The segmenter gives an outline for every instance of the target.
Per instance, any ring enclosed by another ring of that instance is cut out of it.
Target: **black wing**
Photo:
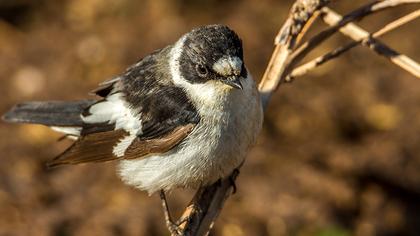
[[[118,92],[135,114],[132,114],[141,121],[142,127],[141,134],[133,140],[126,150],[123,156],[116,156],[114,149],[119,142],[130,134],[128,130],[116,129],[116,125],[109,121],[83,125],[82,135],[73,145],[62,154],[51,162],[50,165],[71,164],[104,161],[116,159],[125,159],[140,158],[151,153],[163,153],[169,151],[183,140],[200,120],[197,110],[183,89],[175,86],[172,82],[168,70],[168,55],[169,49],[165,48],[146,57],[126,71],[126,73],[112,80],[104,82],[99,88],[93,92],[105,98],[97,103],[106,102],[108,97]],[[90,107],[85,110],[84,114],[88,115]]]
[[[179,126],[190,124],[197,124],[200,119],[199,115],[193,103],[189,100],[187,95],[183,89],[174,85],[170,77],[169,70],[168,54],[171,48],[167,48],[150,55],[134,66],[129,69],[121,81],[122,85],[122,91],[128,103],[134,108],[140,108],[143,129],[143,134],[139,137],[144,140],[158,137],[170,132]]]

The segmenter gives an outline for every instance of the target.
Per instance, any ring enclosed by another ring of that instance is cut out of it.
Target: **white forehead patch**
[[[223,57],[213,64],[212,68],[213,70],[220,75],[224,76],[239,75],[240,75],[242,67],[243,62],[240,58],[235,56],[236,57]]]

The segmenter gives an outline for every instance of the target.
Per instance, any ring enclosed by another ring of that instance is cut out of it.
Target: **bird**
[[[47,167],[94,162],[118,160],[117,171],[123,182],[151,194],[158,192],[166,204],[165,193],[177,188],[196,188],[214,183],[223,178],[227,177],[242,164],[249,149],[255,143],[262,126],[262,105],[256,85],[244,62],[242,41],[236,33],[227,26],[218,24],[198,27],[180,37],[175,43],[155,51],[141,59],[118,76],[104,82],[91,92],[96,98],[76,101],[34,101],[17,104],[2,117],[6,122],[43,124],[75,141],[65,151],[47,163]]]

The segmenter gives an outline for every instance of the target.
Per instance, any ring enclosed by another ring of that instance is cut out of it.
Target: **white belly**
[[[191,134],[179,145],[167,153],[151,156],[144,159],[121,161],[119,173],[125,183],[147,191],[151,194],[161,189],[168,190],[178,187],[190,187],[195,188],[203,185],[210,184],[228,175],[242,163],[250,146],[254,143],[262,125],[262,112],[259,97],[252,79],[247,77],[243,90],[226,90],[225,86],[222,91],[214,91],[202,100],[202,104],[197,104],[201,119]]]

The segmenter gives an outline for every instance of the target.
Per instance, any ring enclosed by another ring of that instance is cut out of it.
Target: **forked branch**
[[[338,57],[344,53],[349,51],[359,45],[367,46],[375,52],[378,52],[378,54],[386,57],[391,61],[416,77],[420,79],[420,65],[412,59],[394,50],[376,39],[420,17],[420,10],[417,10],[396,20],[386,25],[375,33],[371,34],[364,30],[360,27],[353,23],[350,23],[340,29],[341,32],[356,41],[354,41],[339,47],[296,68],[285,78],[289,81],[297,77],[302,76],[319,66],[329,61]],[[342,18],[339,14],[328,8],[324,8],[323,11],[322,17],[325,22],[330,25],[334,25]],[[388,52],[394,52],[392,53],[386,53]]]
[[[317,34],[295,50],[292,55],[290,55],[289,61],[284,71],[281,75],[280,81],[282,81],[296,66],[299,63],[314,49],[337,32],[348,24],[354,21],[360,20],[365,17],[374,13],[394,7],[405,4],[420,3],[420,0],[383,0],[381,1],[375,1],[359,8],[342,17],[336,16],[333,20],[329,21],[331,26],[331,27]],[[364,37],[363,36],[359,36],[358,40]],[[324,20],[326,19],[324,16]]]

